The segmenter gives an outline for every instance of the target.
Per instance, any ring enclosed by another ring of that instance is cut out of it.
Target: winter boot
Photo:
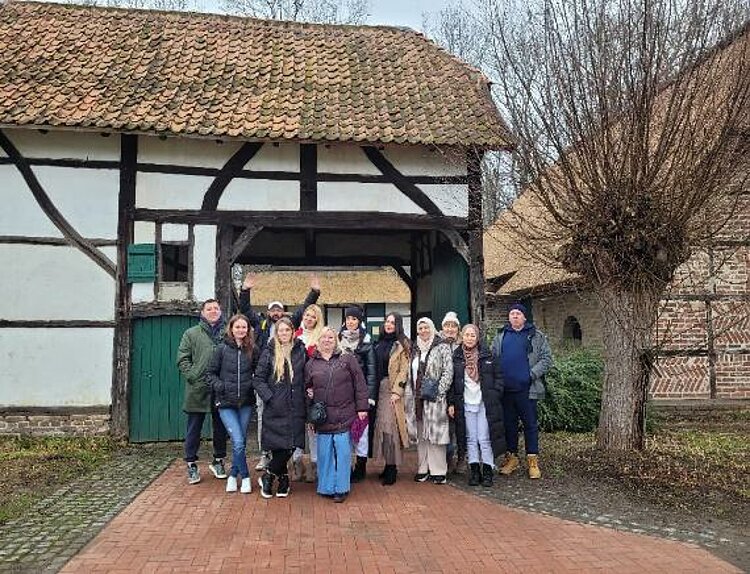
[[[287,497],[290,492],[290,478],[288,474],[278,476],[278,484],[277,488],[276,497],[283,498]]]
[[[397,469],[396,465],[386,465],[384,472],[384,476],[382,480],[382,485],[392,485],[396,483],[397,477]]]
[[[538,455],[534,454],[527,455],[528,470],[528,474],[530,479],[540,479],[542,475],[539,465],[538,459]]]
[[[356,456],[356,460],[355,465],[351,472],[351,482],[356,483],[360,482],[365,479],[366,473],[367,457]]]
[[[493,484],[493,480],[494,470],[492,466],[488,464],[482,464],[482,478],[481,483],[483,487],[491,487]]]
[[[501,466],[498,472],[503,475],[509,475],[519,468],[520,464],[517,454],[509,452],[506,452],[505,457]]]
[[[315,462],[309,461],[309,466],[306,467],[305,472],[305,482],[310,483],[315,483],[317,480],[317,463]]]
[[[469,466],[470,475],[469,473],[468,484],[470,486],[478,486],[480,482],[480,463],[471,463]]]
[[[299,458],[295,460],[293,459],[291,463],[291,480],[295,482],[300,482],[304,480],[305,476],[305,469],[303,457],[299,457]]]
[[[273,489],[274,475],[266,470],[261,476],[258,480],[260,487],[260,493],[262,497],[268,499],[273,496]]]

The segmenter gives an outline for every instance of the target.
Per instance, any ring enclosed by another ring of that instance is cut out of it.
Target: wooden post
[[[468,225],[469,272],[470,306],[471,321],[483,330],[485,315],[485,300],[483,244],[482,191],[481,174],[481,167],[482,151],[474,148],[467,151],[468,195],[469,218]]]
[[[223,312],[225,316],[229,316],[232,312],[232,296],[231,269],[232,261],[231,257],[234,244],[233,229],[233,225],[218,225],[217,234],[217,259],[215,281],[215,287],[216,297],[220,304]]]
[[[115,438],[127,438],[129,434],[129,399],[131,356],[131,287],[127,280],[127,254],[128,246],[133,240],[133,211],[135,204],[138,143],[137,136],[122,134],[121,139],[121,147],[118,210],[117,241],[117,259],[114,344],[113,363],[112,399],[110,431]]]

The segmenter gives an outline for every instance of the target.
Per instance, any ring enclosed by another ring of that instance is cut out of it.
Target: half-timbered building
[[[232,265],[263,264],[293,266],[386,266],[394,269],[409,288],[411,317],[457,310],[462,318],[481,321],[483,310],[480,162],[484,151],[509,149],[509,137],[490,96],[486,78],[412,30],[388,27],[316,25],[210,15],[114,9],[10,1],[0,7],[0,297],[0,432],[112,432],[136,440],[175,439],[181,435],[180,384],[172,363],[181,332],[195,320],[199,301],[217,295],[226,309],[232,306]]]

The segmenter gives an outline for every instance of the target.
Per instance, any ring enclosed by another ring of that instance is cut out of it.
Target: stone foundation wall
[[[41,408],[27,409],[16,408],[10,409],[0,409],[0,435],[15,436],[94,436],[108,435],[110,429],[110,415],[108,407],[94,409],[45,409]]]

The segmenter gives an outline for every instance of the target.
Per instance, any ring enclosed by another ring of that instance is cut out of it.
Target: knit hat
[[[445,326],[446,323],[455,323],[459,328],[460,326],[460,322],[458,318],[456,313],[452,311],[448,311],[450,312],[447,312],[442,321],[441,326]]]
[[[356,306],[345,307],[344,317],[354,317],[358,319],[361,323],[363,320],[363,311],[360,307]]]
[[[514,310],[520,311],[524,316],[524,317],[528,317],[528,312],[526,307],[522,304],[518,302],[517,302],[510,306],[508,313],[509,313]]]
[[[275,307],[279,307],[282,311],[285,309],[283,304],[279,301],[273,301],[269,303],[267,308],[269,311]]]

